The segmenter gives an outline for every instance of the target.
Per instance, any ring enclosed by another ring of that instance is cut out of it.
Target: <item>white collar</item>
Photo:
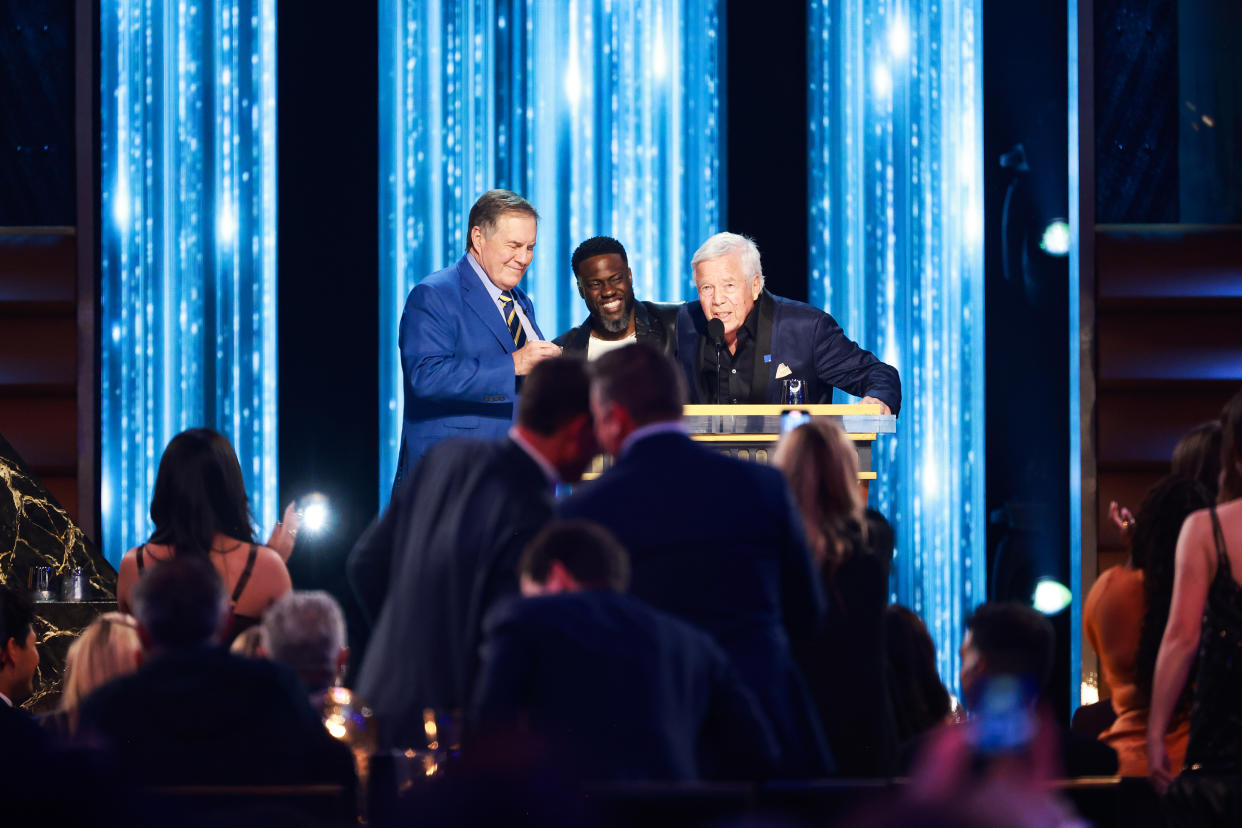
[[[14,706],[10,698],[2,692],[0,692],[0,701],[2,701],[11,708],[15,707]]]

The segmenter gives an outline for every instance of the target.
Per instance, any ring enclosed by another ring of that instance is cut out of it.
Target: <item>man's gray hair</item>
[[[721,232],[712,236],[703,243],[694,254],[691,261],[692,271],[701,262],[716,259],[728,255],[738,255],[745,275],[748,279],[757,274],[760,278],[760,287],[764,282],[759,249],[753,239],[743,235],[727,232]]]
[[[502,189],[494,189],[485,193],[474,203],[469,214],[466,237],[466,253],[472,251],[471,229],[476,226],[480,227],[485,237],[490,238],[501,215],[512,212],[529,216],[537,221],[540,215],[529,201],[517,193]]]
[[[346,629],[343,614],[339,605],[331,595],[323,591],[303,591],[286,594],[266,611],[263,618],[263,644],[268,656],[292,667],[309,685],[313,683],[325,686],[331,683],[341,650],[346,646]]]

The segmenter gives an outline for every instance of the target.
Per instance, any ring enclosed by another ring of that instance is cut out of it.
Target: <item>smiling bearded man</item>
[[[580,296],[584,299],[589,312],[588,320],[558,337],[554,342],[564,348],[566,354],[585,355],[588,360],[593,360],[608,351],[636,342],[645,342],[666,353],[671,351],[674,326],[678,305],[635,301],[632,274],[624,247],[613,237],[599,236],[584,241],[573,253],[571,263]]]

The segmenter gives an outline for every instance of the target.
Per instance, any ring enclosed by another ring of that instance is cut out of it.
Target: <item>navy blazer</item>
[[[401,450],[394,487],[400,483],[430,446],[451,436],[490,439],[503,437],[514,419],[518,394],[512,354],[516,348],[501,312],[470,263],[468,252],[454,265],[427,276],[408,295],[401,320],[399,341],[404,384],[404,405]],[[538,337],[542,338],[529,297],[517,287],[511,292]]]
[[[708,634],[633,597],[606,589],[513,600],[499,605],[485,623],[485,640],[471,718],[484,733],[526,721],[536,737],[552,748],[583,779],[694,780],[706,775],[748,779],[766,772],[775,760],[775,745],[754,698],[723,651]]]
[[[117,761],[127,779],[147,785],[246,785],[336,783],[352,789],[357,782],[351,751],[327,733],[320,718],[310,704],[307,689],[289,667],[274,661],[238,657],[212,645],[168,651],[149,660],[135,673],[118,678],[94,690],[82,703],[80,729],[87,743],[97,739]]]
[[[357,542],[347,561],[347,572],[363,607],[376,623],[354,687],[381,719],[384,744],[403,748],[425,744],[422,710],[428,707],[443,711],[466,710],[476,670],[483,617],[499,599],[519,593],[516,560],[526,544],[553,515],[552,489],[542,469],[511,439],[496,441],[452,440],[438,444],[425,455],[385,511]]]
[[[790,639],[815,635],[826,609],[824,596],[808,549],[802,525],[782,475],[777,469],[735,459],[703,447],[681,432],[652,434],[632,444],[599,479],[582,486],[558,505],[560,517],[592,519],[611,530],[631,554],[631,594],[710,633],[731,657],[770,721],[782,755],[781,772],[791,775],[821,775],[832,767],[813,706],[791,652]]]
[[[804,383],[806,404],[831,403],[834,386],[856,397],[872,396],[885,402],[895,415],[899,412],[901,401],[900,379],[897,371],[848,338],[832,316],[808,304],[776,296],[765,289],[757,306],[761,311],[752,389],[757,398],[760,388],[764,389],[762,399],[753,398],[744,402],[779,404],[781,400],[782,379],[801,379]],[[706,339],[706,320],[700,303],[693,301],[684,304],[679,312],[676,326],[677,358],[686,376],[691,404],[704,402],[699,393],[697,364],[700,343]],[[776,375],[782,364],[791,371],[780,379]]]

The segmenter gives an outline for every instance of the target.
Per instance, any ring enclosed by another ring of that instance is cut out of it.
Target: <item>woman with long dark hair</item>
[[[1120,775],[1145,776],[1148,770],[1146,747],[1148,716],[1157,651],[1167,619],[1173,591],[1174,554],[1179,531],[1186,516],[1212,502],[1198,481],[1175,474],[1163,478],[1149,491],[1140,509],[1131,542],[1131,557],[1126,563],[1104,570],[1093,585],[1084,604],[1084,630],[1090,644],[1099,657],[1102,672],[1112,692],[1111,705],[1117,719],[1097,737],[1117,751]],[[1184,694],[1166,734],[1166,749],[1175,762],[1180,763],[1184,755],[1189,731],[1189,694]]]
[[[905,606],[889,605],[883,618],[891,704],[897,728],[898,745],[913,744],[922,734],[947,721],[952,709],[951,699],[937,672],[935,645],[925,625],[918,615]]]
[[[1193,825],[1242,825],[1242,582],[1242,472],[1242,395],[1240,391],[1226,405],[1222,415],[1221,471],[1218,505],[1192,513],[1185,521],[1177,542],[1173,596],[1156,664],[1148,732],[1149,776],[1159,790],[1168,789],[1169,815],[1171,823]],[[1190,718],[1190,734],[1183,771],[1175,780],[1163,738],[1188,678],[1197,651],[1198,661]]]
[[[817,706],[825,733],[837,764],[838,773],[845,776],[888,776],[896,770],[896,727],[887,694],[883,619],[888,595],[888,559],[873,552],[868,542],[867,518],[858,478],[857,450],[838,426],[816,419],[787,433],[777,448],[773,463],[783,471],[801,516],[829,603],[828,618],[816,639],[794,643],[798,660]]]
[[[229,592],[231,613],[223,638],[226,644],[248,627],[257,624],[266,608],[292,588],[282,554],[271,547],[255,543],[250,510],[241,469],[233,448],[225,437],[211,429],[198,428],[179,433],[166,447],[158,469],[150,512],[155,529],[148,542],[125,553],[118,572],[117,598],[120,611],[129,612],[131,590],[145,570],[176,555],[194,555],[209,560],[224,581]],[[296,514],[291,505],[269,542],[291,551],[296,532]]]

